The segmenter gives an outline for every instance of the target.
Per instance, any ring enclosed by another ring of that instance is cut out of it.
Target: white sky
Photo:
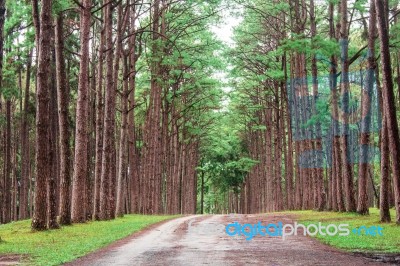
[[[234,27],[238,26],[242,20],[241,18],[237,18],[231,15],[228,11],[224,11],[222,15],[223,16],[219,25],[211,26],[211,30],[217,37],[220,40],[225,44],[231,47],[234,45],[234,41],[232,40]],[[222,89],[228,94],[232,89],[226,83],[228,82],[228,70],[224,70],[226,71],[222,71],[214,73],[214,78],[220,80],[221,82],[226,84]],[[224,98],[226,99],[222,99],[222,105],[224,110],[228,106],[229,102],[229,98]]]
[[[234,43],[232,39],[234,27],[238,26],[242,20],[242,18],[238,18],[234,17],[227,12],[223,12],[223,17],[220,24],[215,26],[211,27],[212,32],[214,32],[219,39],[231,47]]]

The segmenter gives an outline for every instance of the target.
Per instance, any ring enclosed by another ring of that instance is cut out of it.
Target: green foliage
[[[31,5],[23,1],[6,1],[7,16],[4,27],[5,34],[4,35],[4,47],[5,55],[3,60],[2,77],[2,86],[0,93],[5,99],[20,98],[20,89],[17,83],[18,77],[18,72],[25,67],[24,63],[26,62],[29,51],[33,48],[34,32],[32,28],[27,25],[33,22],[31,17],[32,11]]]
[[[367,7],[368,1],[369,0],[359,0],[354,2],[354,8],[360,12],[365,13],[367,10],[366,5]]]
[[[74,7],[77,5],[71,0],[56,0],[58,1],[54,1],[52,6],[53,10],[53,15],[57,15],[61,13],[60,12],[64,11],[72,7]]]
[[[150,70],[154,62],[161,62],[163,74],[156,77],[157,82],[166,90],[165,95],[169,106],[174,106],[175,110],[179,115],[178,123],[185,134],[180,134],[180,140],[186,143],[194,139],[198,139],[206,135],[214,110],[220,109],[220,100],[223,96],[221,83],[212,75],[226,67],[220,57],[215,56],[218,50],[222,49],[222,43],[218,41],[209,29],[209,25],[217,19],[214,13],[220,1],[185,1],[178,5],[171,5],[165,15],[166,22],[169,26],[163,38],[158,39],[156,45],[162,53],[153,54],[152,49],[147,48],[154,44],[150,32],[145,32],[142,37],[146,42],[146,48],[137,63],[138,72],[137,77],[137,101],[146,103],[135,109],[137,116],[136,122],[140,125],[144,123],[149,102],[150,80]],[[149,19],[143,18],[143,24]]]
[[[311,53],[312,51],[311,45],[311,41],[309,38],[305,38],[304,36],[291,33],[291,38],[284,41],[280,47],[283,51],[291,51],[299,53]]]
[[[221,112],[216,114],[215,118],[217,119],[214,126],[210,131],[203,143],[201,150],[202,157],[200,166],[198,168],[199,175],[204,174],[206,178],[205,190],[206,194],[205,199],[206,212],[213,213],[215,205],[224,202],[223,194],[229,191],[236,193],[240,193],[240,187],[243,182],[245,177],[248,173],[258,162],[248,157],[244,144],[240,138],[235,121],[228,112]],[[199,187],[202,182],[198,181]]]
[[[11,68],[11,70],[6,64],[6,66],[3,70],[3,80],[1,93],[5,99],[10,99],[14,97],[19,97],[19,91],[17,87],[16,80],[16,75],[15,70]]]

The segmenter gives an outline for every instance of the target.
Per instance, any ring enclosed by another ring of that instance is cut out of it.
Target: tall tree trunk
[[[129,70],[129,107],[130,111],[128,120],[129,126],[128,134],[129,142],[128,140],[129,162],[129,167],[131,198],[131,213],[138,213],[140,210],[139,198],[140,188],[139,172],[140,166],[138,150],[136,146],[135,105],[136,72],[136,63],[138,58],[136,54],[136,34],[133,34],[130,41],[130,48],[131,52],[130,56],[129,65],[130,69]],[[136,19],[135,16],[131,25],[134,31],[134,23]],[[132,13],[135,14],[134,8]]]
[[[105,29],[106,67],[106,83],[105,100],[103,141],[103,147],[100,192],[100,213],[99,218],[102,220],[109,220],[111,217],[110,200],[110,188],[111,184],[110,175],[112,159],[112,151],[114,148],[114,123],[115,115],[114,117],[115,107],[115,92],[113,72],[113,57],[112,26],[112,12],[111,5],[108,4],[108,0],[104,0],[104,4],[107,4],[105,11],[104,20]]]
[[[21,129],[21,176],[20,183],[21,181],[20,196],[19,219],[21,220],[29,218],[28,198],[29,194],[30,167],[29,142],[29,128],[28,113],[30,85],[31,68],[32,60],[32,48],[28,54],[26,74],[25,93],[24,91],[23,115]]]
[[[377,17],[381,51],[381,60],[383,80],[382,93],[384,118],[386,119],[388,134],[390,155],[391,155],[393,175],[393,181],[395,202],[396,216],[396,223],[400,224],[400,143],[398,125],[396,115],[396,110],[394,92],[394,85],[392,77],[392,72],[390,55],[389,44],[389,30],[386,20],[384,3],[381,1],[375,1]]]
[[[6,139],[5,148],[5,153],[3,158],[4,162],[4,177],[0,178],[0,179],[4,178],[0,184],[0,195],[1,193],[0,201],[2,205],[2,208],[0,208],[0,222],[6,223],[11,221],[11,212],[9,215],[7,210],[10,209],[11,198],[9,180],[10,176],[9,171],[10,164],[9,160],[10,154],[10,146],[9,148],[10,143]],[[3,80],[3,61],[4,39],[4,32],[5,14],[6,10],[5,5],[6,0],[0,0],[0,85],[2,88]],[[11,121],[7,118],[5,135],[7,139],[8,133],[8,125]],[[8,117],[9,110],[8,105],[9,101],[7,101],[6,106],[6,117]],[[1,101],[0,103],[0,111],[1,109]]]
[[[334,184],[335,190],[331,191],[334,193],[334,200],[337,205],[337,211],[345,211],[343,196],[342,164],[341,160],[340,137],[340,132],[339,123],[336,118],[338,117],[338,106],[337,102],[338,97],[337,78],[337,60],[336,56],[332,55],[331,57],[330,78],[330,89],[331,91],[333,104],[332,105],[332,140],[333,144],[332,151],[333,154],[332,159],[332,177]],[[330,39],[336,39],[338,34],[335,30],[334,19],[334,3],[330,3],[329,7],[330,27]],[[337,23],[336,28],[340,30],[340,23]],[[340,8],[337,9],[340,11]]]
[[[371,112],[370,108],[372,108],[370,100],[372,98],[375,78],[374,75],[376,66],[375,61],[375,48],[376,26],[376,16],[374,0],[370,0],[370,12],[368,36],[368,63],[367,76],[365,82],[365,88],[362,89],[366,91],[366,96],[362,96],[362,114],[366,113],[367,114],[363,119],[361,125],[361,137],[359,170],[358,181],[358,201],[357,212],[361,214],[369,214],[368,197],[367,186],[368,170],[371,166],[368,160],[369,156],[370,134],[369,134],[371,126]]]
[[[104,26],[101,26],[100,41],[99,47],[98,66],[98,80],[96,94],[96,118],[95,141],[95,171],[94,190],[94,194],[93,219],[98,221],[100,212],[100,190],[101,182],[102,164],[103,132],[104,112],[103,93],[104,95],[103,80],[103,74],[105,43],[105,30]],[[104,19],[104,11],[102,11],[103,17]]]
[[[123,58],[124,62],[124,72],[123,91],[121,95],[121,99],[122,107],[120,136],[119,159],[118,175],[117,192],[117,196],[116,215],[121,218],[124,214],[125,206],[126,183],[125,183],[127,172],[127,155],[126,157],[128,151],[127,146],[127,135],[128,117],[128,99],[129,95],[128,78],[129,72],[128,63],[128,59],[126,56]]]
[[[3,60],[4,40],[4,33],[5,13],[6,12],[5,5],[6,0],[0,0],[0,86],[2,86],[3,80]],[[2,205],[0,209],[0,223],[4,222],[3,221],[3,216],[4,196],[5,185],[4,182],[4,176],[3,176],[1,177],[0,178],[0,201]],[[0,99],[0,113],[2,110],[2,105],[1,96]],[[3,159],[4,161],[4,156]]]
[[[280,85],[277,82],[275,85],[276,90],[275,101],[275,138],[274,149],[275,155],[274,153],[275,175],[274,179],[275,203],[274,210],[279,211],[283,210],[283,205],[282,182],[282,134],[282,129],[280,124],[280,120],[283,119],[280,115],[280,108],[279,89],[281,89]]]
[[[40,28],[36,32],[37,36],[40,36],[38,45],[39,49],[38,59],[37,82],[37,97],[36,120],[36,182],[34,203],[34,212],[32,222],[32,230],[43,230],[47,229],[47,183],[49,182],[51,167],[48,162],[50,161],[49,144],[50,131],[49,114],[49,106],[50,84],[49,79],[51,76],[51,53],[52,19],[52,0],[41,0]],[[33,8],[35,11],[35,4]]]
[[[86,212],[84,203],[86,198],[85,194],[87,187],[87,165],[88,119],[88,98],[89,86],[88,82],[89,68],[89,47],[90,33],[91,7],[91,0],[83,0],[80,15],[80,43],[81,47],[80,56],[81,54],[80,63],[77,106],[76,117],[75,148],[73,182],[72,183],[72,204],[71,218],[73,222],[81,223],[86,221]]]
[[[379,74],[379,70],[376,66],[375,70],[376,82],[380,111],[382,118],[382,127],[380,131],[379,141],[380,145],[381,159],[380,171],[381,169],[380,186],[379,206],[380,214],[380,222],[390,222],[391,220],[390,210],[391,194],[391,182],[390,178],[391,174],[390,169],[390,156],[388,136],[386,119],[384,115],[383,107],[382,88],[380,83]]]
[[[324,182],[323,169],[321,163],[321,159],[320,153],[322,150],[322,136],[321,125],[318,120],[315,126],[315,132],[316,138],[313,142],[314,160],[316,160],[317,165],[314,165],[315,168],[312,169],[314,178],[314,208],[321,211],[325,208],[325,202],[326,204],[324,189]],[[312,58],[311,68],[312,76],[313,96],[314,96],[312,104],[313,110],[313,115],[317,115],[316,104],[318,100],[319,96],[318,78],[318,74],[317,59],[315,54]],[[310,0],[310,11],[311,33],[312,38],[315,38],[317,35],[317,30],[314,0]]]
[[[349,73],[349,69],[348,46],[349,42],[348,37],[348,16],[347,1],[341,0],[341,21],[340,34],[341,56],[341,94],[343,98],[342,103],[343,113],[344,113],[343,117],[340,121],[342,124],[343,131],[340,138],[342,151],[342,173],[344,185],[346,202],[345,200],[346,211],[351,212],[356,211],[355,199],[354,196],[353,173],[353,169],[351,164],[350,151],[351,146],[350,139],[350,135],[349,118],[347,114],[349,113],[349,98],[350,94]]]
[[[282,88],[281,95],[282,99],[285,98],[286,123],[287,127],[287,133],[285,132],[285,136],[287,134],[288,144],[287,149],[285,176],[286,180],[286,186],[287,208],[290,210],[294,209],[294,200],[293,177],[293,145],[292,130],[290,116],[289,100],[287,91]],[[288,80],[287,65],[287,58],[286,53],[282,58],[283,68],[285,80]]]
[[[71,164],[70,135],[68,110],[69,106],[69,89],[66,82],[66,74],[64,54],[63,19],[63,14],[59,14],[56,19],[55,28],[56,75],[57,83],[57,90],[58,112],[60,148],[60,202],[59,206],[60,224],[67,225],[71,223],[71,200],[70,196],[71,184]]]
[[[123,81],[123,89],[121,97],[122,109],[122,116],[120,138],[120,147],[118,157],[118,165],[117,172],[113,172],[111,177],[113,186],[111,186],[111,191],[113,191],[116,196],[111,196],[112,202],[115,202],[115,208],[112,208],[113,212],[119,216],[123,216],[125,197],[126,185],[125,181],[126,177],[127,169],[126,155],[127,151],[127,124],[128,86],[126,74],[128,73],[127,66],[127,61],[123,62],[124,66]],[[126,27],[129,9],[129,2],[125,9],[125,13],[122,5],[119,5],[118,10],[117,33],[114,68],[114,90],[117,90],[120,60],[122,53],[122,37]],[[113,160],[113,165],[115,165],[115,160]],[[114,213],[111,217],[114,218]],[[115,125],[113,127],[115,130]]]
[[[57,97],[55,61],[55,52],[53,48],[52,55],[52,64],[51,66],[52,70],[50,92],[49,114],[50,118],[50,133],[49,146],[50,160],[48,163],[51,168],[47,190],[47,209],[48,221],[47,221],[49,229],[55,229],[59,228],[57,220],[58,207],[57,200],[57,196],[59,176],[59,169],[58,165],[59,161],[57,140],[59,140],[57,136],[58,132]]]
[[[6,103],[6,120],[5,143],[4,167],[4,200],[2,204],[3,210],[3,223],[11,222],[12,219],[11,214],[11,208],[12,210],[11,202],[12,196],[11,194],[12,186],[11,157],[12,156],[11,151],[11,121],[12,117],[11,110],[11,100],[7,98]]]
[[[389,152],[390,154],[388,139],[388,130],[387,123],[385,117],[383,117],[383,120],[381,132],[381,176],[380,181],[381,179],[380,194],[380,205],[379,203],[380,211],[380,222],[391,222],[389,195],[390,185],[389,175],[390,177],[390,165]]]
[[[147,111],[145,125],[144,124],[143,153],[141,176],[144,180],[146,184],[144,187],[144,213],[147,214],[159,213],[159,199],[158,194],[159,190],[158,185],[160,179],[159,172],[161,164],[160,156],[161,140],[160,134],[161,98],[161,87],[159,83],[160,75],[161,52],[159,31],[160,23],[160,0],[155,0],[153,4],[152,19],[153,17],[152,28],[153,33],[152,38],[153,42],[152,47],[152,55],[153,59],[151,64],[150,99],[149,106]]]

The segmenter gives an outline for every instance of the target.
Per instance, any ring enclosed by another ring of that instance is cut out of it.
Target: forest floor
[[[133,235],[112,245],[67,264],[71,266],[94,265],[223,265],[348,265],[356,266],[361,265],[395,265],[396,262],[383,263],[381,258],[368,258],[363,255],[343,251],[324,244],[316,239],[303,235],[301,231],[295,236],[289,236],[284,239],[278,236],[255,236],[250,240],[246,240],[244,235],[229,236],[225,231],[225,226],[237,222],[242,225],[247,224],[256,224],[260,221],[262,225],[271,224],[293,224],[295,220],[307,224],[312,212],[299,212],[297,213],[280,213],[257,215],[222,215],[188,216],[166,222],[161,225]]]
[[[139,215],[125,215],[124,217],[109,221],[103,221],[89,222],[82,224],[74,224],[70,226],[64,226],[60,229],[37,232],[31,232],[30,220],[14,222],[0,226],[0,265],[14,265],[18,263],[43,266],[48,265],[59,265],[85,255],[98,249],[108,245],[119,239],[126,237],[144,228],[151,228],[160,222],[176,217],[177,216],[161,216]]]
[[[63,227],[59,230],[53,230],[42,232],[31,232],[29,219],[0,226],[0,265],[30,264],[37,265],[59,265],[68,261],[67,265],[195,265],[203,264],[218,265],[243,265],[247,264],[266,265],[400,265],[400,227],[393,223],[385,224],[379,223],[379,213],[377,209],[370,209],[370,215],[362,216],[352,213],[301,211],[248,215],[199,215],[180,217],[169,221],[176,216],[156,216],[130,215],[111,221],[86,223]],[[248,224],[252,225],[283,224],[292,224],[296,221],[306,226],[320,223],[324,226],[331,224],[348,224],[350,230],[357,228],[382,228],[382,235],[366,235],[366,230],[362,229],[360,234],[351,233],[347,236],[325,236],[318,234],[314,237],[304,236],[301,228],[297,236],[265,236],[256,235],[252,237],[248,229],[241,235],[229,236],[225,230],[227,225],[235,226]]]
[[[326,244],[351,252],[369,254],[369,255],[374,254],[384,253],[389,257],[388,253],[398,254],[399,263],[400,265],[400,227],[393,222],[389,223],[380,223],[379,210],[375,208],[369,208],[370,215],[360,215],[356,213],[349,213],[305,211],[294,211],[289,213],[296,216],[296,220],[305,224],[322,222],[320,223],[325,226],[329,224],[349,224],[349,228],[354,229],[361,229],[360,234],[356,233],[352,233],[345,237],[342,237],[338,235],[334,236],[322,235],[319,234],[315,236],[317,239]],[[377,234],[374,236],[366,233],[365,228],[380,227],[382,228],[382,235]],[[395,217],[395,210],[391,209],[390,214],[391,212],[392,221]]]

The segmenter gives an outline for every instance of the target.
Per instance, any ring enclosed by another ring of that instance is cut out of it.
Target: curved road
[[[302,235],[291,236],[284,240],[279,237],[256,236],[250,241],[246,241],[243,236],[228,236],[224,230],[224,226],[235,221],[242,224],[249,223],[254,224],[260,221],[264,224],[281,222],[286,223],[294,223],[287,215],[237,215],[233,217],[228,215],[211,215],[209,216],[188,216],[168,221],[115,243],[110,246],[68,264],[69,265],[102,265],[106,266],[115,265],[226,265],[324,265],[349,265],[353,266],[364,265],[390,265],[373,261],[369,259],[348,254],[322,244],[311,238]]]

